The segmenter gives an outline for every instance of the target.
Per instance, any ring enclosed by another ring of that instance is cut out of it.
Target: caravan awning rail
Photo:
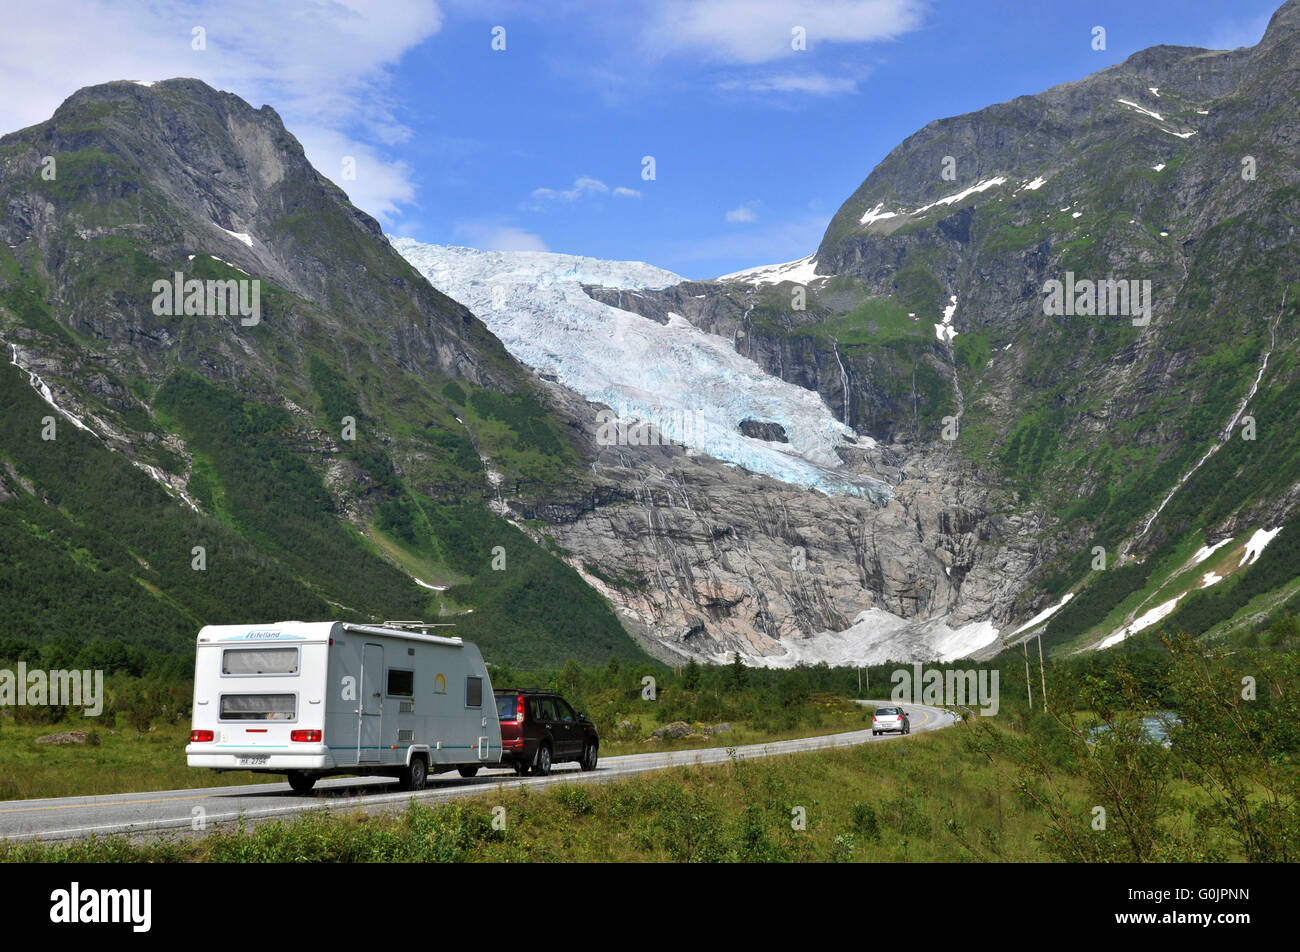
[[[442,644],[459,647],[463,645],[463,638],[440,636],[420,633],[406,629],[348,623],[341,623],[345,631],[364,634],[380,635],[421,642]]]

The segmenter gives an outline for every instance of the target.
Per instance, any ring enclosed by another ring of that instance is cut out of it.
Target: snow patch
[[[1152,167],[1154,171],[1159,172],[1163,171],[1166,167],[1166,163],[1160,163]]]
[[[249,234],[234,232],[218,226],[221,230],[231,237],[240,241],[250,248],[252,247],[252,238]]]
[[[739,281],[755,284],[776,284],[787,281],[806,285],[818,277],[815,272],[816,262],[815,254],[791,262],[754,268],[721,276],[716,280],[723,281]]]
[[[1239,567],[1255,563],[1264,549],[1281,530],[1283,526],[1279,526],[1273,530],[1257,529],[1251,538],[1246,544],[1245,550],[1239,563]]]
[[[957,306],[957,297],[953,294],[950,298],[950,304],[944,308],[942,322],[934,324],[937,339],[942,342],[953,340],[957,335],[957,331],[951,327],[951,322]]]
[[[864,225],[870,224],[875,221],[898,217],[900,213],[894,212],[887,212],[883,211],[884,203],[880,202],[874,208],[867,211],[860,220],[860,223]]]
[[[790,668],[800,664],[816,664],[823,661],[832,666],[861,666],[893,661],[949,661],[967,657],[998,640],[998,632],[991,621],[974,622],[955,628],[949,626],[944,619],[924,621],[910,621],[878,608],[873,608],[859,614],[850,628],[838,632],[825,631],[804,639],[782,639],[785,654],[747,657],[746,662],[754,666],[773,668]],[[731,660],[731,652],[723,652],[711,658],[715,663],[724,664]]]
[[[1012,633],[1012,637],[1037,626],[1048,619],[1073,598],[1074,593],[1066,593],[1063,597],[1060,602],[1045,609],[1040,612],[1018,628]]]
[[[229,262],[215,256],[209,255],[210,259],[217,261],[233,269],[245,274],[249,273]]]
[[[860,220],[861,224],[866,225],[879,220],[902,216],[915,216],[942,205],[951,205],[956,204],[973,195],[981,193],[996,186],[1006,184],[1007,180],[1005,176],[998,176],[980,182],[961,191],[944,197],[910,211],[901,208],[898,212],[883,212],[883,202],[865,213]]]
[[[1101,650],[1114,646],[1132,635],[1152,626],[1173,612],[1182,596],[1182,594],[1148,611],[1122,630],[1111,635],[1098,644],[1097,649]]]
[[[1202,583],[1200,588],[1207,588],[1223,579],[1223,577],[1212,571],[1204,574]]]
[[[1125,99],[1117,99],[1116,101],[1157,120],[1163,122],[1164,120],[1162,115],[1156,112],[1147,109],[1137,104]]]
[[[1196,564],[1200,564],[1210,557],[1217,550],[1233,541],[1232,537],[1229,537],[1211,546],[1203,546],[1194,554],[1193,559]]]
[[[1037,190],[1046,183],[1046,179],[1040,176],[1023,186],[1022,190]]]

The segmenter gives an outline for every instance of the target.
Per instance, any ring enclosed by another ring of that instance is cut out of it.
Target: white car
[[[872,733],[874,737],[882,733],[891,731],[906,734],[910,734],[910,717],[902,708],[888,707],[877,708],[872,720]]]

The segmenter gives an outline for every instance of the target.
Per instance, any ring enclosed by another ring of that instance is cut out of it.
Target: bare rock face
[[[789,439],[783,426],[777,422],[755,420],[751,418],[746,418],[741,421],[738,428],[746,436],[770,442],[788,443]]]
[[[622,449],[598,453],[592,470],[608,486],[565,514],[552,509],[546,531],[585,579],[615,605],[622,621],[648,651],[672,663],[691,657],[725,662],[735,651],[752,660],[779,659],[788,653],[790,643],[849,628],[860,613],[876,608],[917,624],[943,618],[951,628],[1009,609],[1035,553],[1017,518],[989,512],[986,490],[957,473],[946,473],[937,459],[891,473],[895,494],[884,506],[851,494],[830,496],[750,474],[706,457],[675,451]]]

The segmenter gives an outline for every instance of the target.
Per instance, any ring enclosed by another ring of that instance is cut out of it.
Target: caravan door
[[[382,720],[383,688],[382,682],[384,667],[383,646],[374,644],[364,644],[360,694],[357,763],[376,762],[380,759],[380,744]]]

